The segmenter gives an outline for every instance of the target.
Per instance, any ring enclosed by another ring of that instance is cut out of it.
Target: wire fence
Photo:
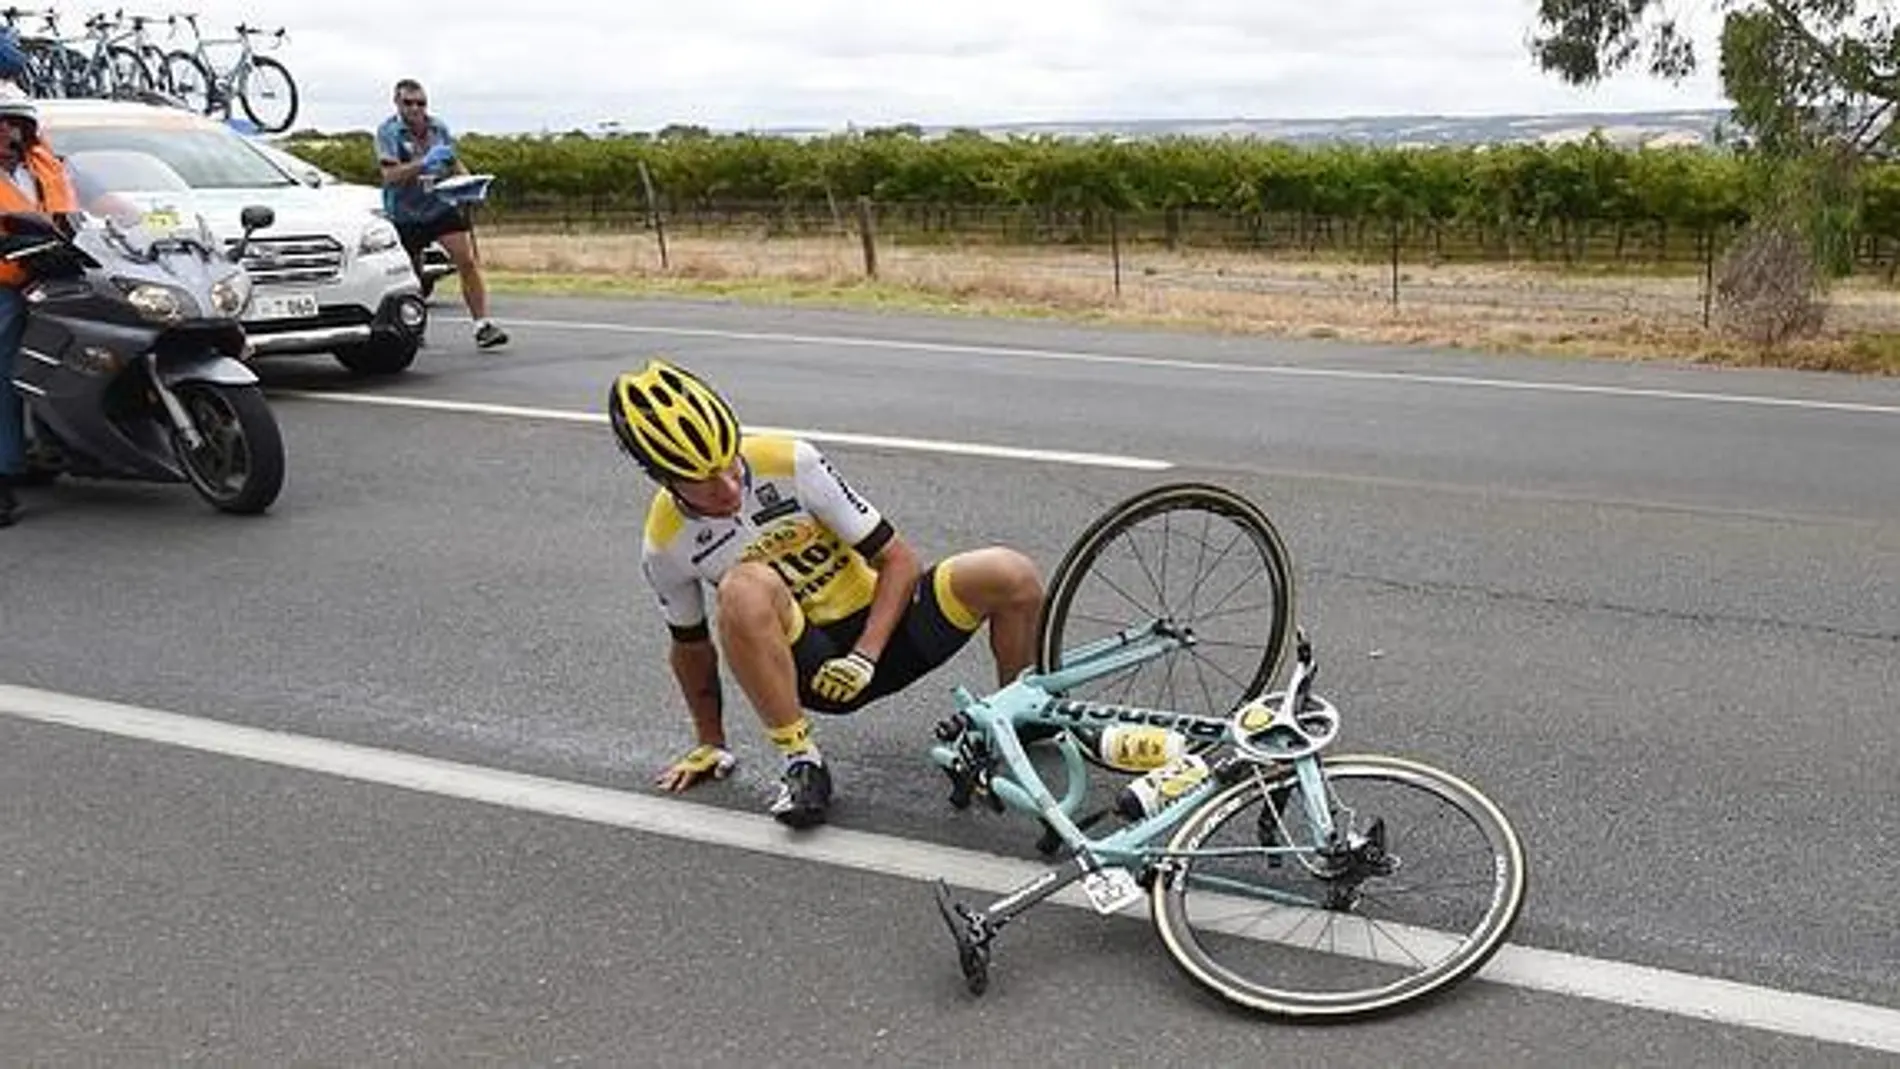
[[[1244,214],[1203,210],[1142,211],[1062,210],[858,201],[719,204],[655,213],[636,206],[593,203],[512,207],[489,212],[485,224],[498,242],[530,267],[688,274],[890,279],[951,291],[1028,295],[1068,290],[1120,301],[1134,298],[1218,307],[1248,301],[1299,301],[1354,307],[1363,315],[1397,311],[1513,323],[1550,333],[1627,324],[1671,330],[1709,330],[1720,318],[1715,282],[1722,258],[1740,232],[1735,228],[1592,224],[1554,220],[1535,226],[1488,226],[1468,221],[1341,219],[1292,213]],[[1840,330],[1900,331],[1900,299],[1892,289],[1900,244],[1867,237],[1855,249],[1856,275],[1834,290],[1829,320]]]

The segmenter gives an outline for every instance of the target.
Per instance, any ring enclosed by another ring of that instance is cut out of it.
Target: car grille
[[[343,245],[331,238],[321,235],[252,237],[241,264],[259,286],[312,284],[332,281],[340,276],[344,257]],[[228,247],[235,248],[237,243],[233,240]]]

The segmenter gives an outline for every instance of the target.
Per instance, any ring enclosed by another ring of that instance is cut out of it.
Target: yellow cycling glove
[[[736,765],[736,757],[725,748],[708,744],[699,744],[660,773],[656,780],[659,786],[668,791],[682,791],[707,778],[724,779]]]
[[[875,671],[876,663],[854,649],[850,654],[825,661],[811,678],[812,691],[823,699],[840,704],[848,703],[862,692],[871,682]]]

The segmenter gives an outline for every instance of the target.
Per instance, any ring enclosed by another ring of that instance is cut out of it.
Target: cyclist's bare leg
[[[797,690],[796,669],[788,637],[798,612],[782,580],[768,565],[748,561],[734,566],[718,585],[716,617],[721,647],[734,675],[760,719],[770,728],[791,727],[804,715]]]
[[[1034,646],[1040,608],[1044,594],[1041,580],[1033,561],[1021,553],[1005,547],[993,546],[957,554],[945,560],[943,566],[950,568],[950,588],[955,597],[989,626],[991,649],[996,666],[999,686],[1005,686],[1034,661]]]

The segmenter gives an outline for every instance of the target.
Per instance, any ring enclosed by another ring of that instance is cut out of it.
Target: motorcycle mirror
[[[243,208],[240,214],[240,221],[243,228],[243,234],[241,238],[229,252],[230,261],[236,263],[241,262],[248,249],[248,245],[253,231],[271,226],[275,219],[274,209],[266,205],[251,205]]]

